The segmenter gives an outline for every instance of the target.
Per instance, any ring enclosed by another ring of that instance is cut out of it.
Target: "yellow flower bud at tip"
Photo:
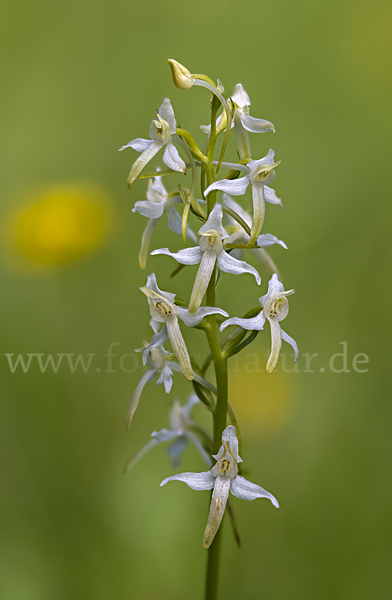
[[[194,84],[194,79],[192,75],[189,70],[174,59],[168,59],[169,64],[172,72],[173,81],[176,86],[180,89],[190,89]]]

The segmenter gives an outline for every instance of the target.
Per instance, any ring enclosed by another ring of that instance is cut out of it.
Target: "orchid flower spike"
[[[251,158],[251,150],[250,148],[248,132],[257,133],[262,133],[276,130],[271,122],[261,119],[254,118],[249,115],[249,108],[251,104],[249,96],[240,82],[235,87],[234,92],[231,99],[234,104],[235,110],[234,117],[235,129],[239,146],[240,155],[240,159]]]
[[[262,265],[270,276],[277,271],[277,267],[265,249],[265,248],[275,244],[279,245],[287,250],[287,245],[281,240],[271,234],[266,233],[259,236],[256,241],[258,248],[247,250],[252,253]],[[226,241],[231,244],[249,244],[250,237],[243,227],[233,218],[225,214],[227,225],[230,229],[231,235]],[[252,224],[252,218],[244,209],[227,194],[223,194],[222,199],[222,204],[236,213],[248,226],[251,230]],[[230,254],[236,258],[241,258],[243,253],[243,249],[236,249]]]
[[[151,238],[156,227],[165,212],[167,216],[169,229],[175,233],[182,234],[182,220],[179,214],[174,207],[174,204],[182,204],[181,196],[169,197],[160,176],[156,176],[153,182],[150,178],[147,193],[147,200],[136,202],[132,212],[136,212],[148,218],[149,220],[143,233],[139,257],[139,261],[141,268],[145,268],[148,251]],[[198,240],[192,230],[187,225],[187,236],[194,244]]]
[[[178,317],[189,327],[193,327],[200,324],[205,316],[211,314],[220,314],[226,317],[229,315],[220,308],[210,307],[199,308],[193,315],[189,314],[188,309],[174,305],[175,294],[161,291],[157,286],[156,277],[153,272],[147,279],[147,285],[139,289],[147,296],[150,309],[151,319],[150,323],[154,331],[158,333],[160,323],[164,323],[165,327],[152,339],[157,338],[156,342],[161,339],[157,336],[168,336],[182,371],[188,379],[196,379],[191,364],[188,352],[179,326]]]
[[[277,509],[280,505],[274,496],[259,486],[248,481],[238,474],[237,464],[243,461],[238,454],[238,441],[235,427],[229,425],[222,434],[222,445],[217,455],[213,456],[217,462],[210,471],[199,473],[183,473],[166,478],[162,481],[161,486],[165,485],[168,481],[176,480],[185,482],[190,488],[197,491],[213,489],[212,499],[207,524],[204,535],[203,545],[207,548],[211,545],[221,523],[228,498],[229,491],[238,498],[249,501],[259,498],[268,498]]]
[[[169,429],[163,429],[157,432],[152,433],[152,439],[126,464],[125,471],[127,472],[148,452],[157,445],[164,442],[172,442],[167,449],[172,461],[173,468],[176,468],[180,462],[182,454],[186,448],[188,441],[194,444],[205,462],[211,467],[212,462],[211,457],[207,453],[199,440],[192,430],[194,423],[190,415],[193,406],[199,403],[198,397],[192,393],[187,403],[182,406],[177,399],[172,405],[169,415]]]
[[[130,147],[141,153],[133,165],[129,174],[127,182],[129,188],[147,164],[161,149],[165,147],[163,158],[163,162],[172,170],[185,173],[186,167],[177,150],[172,142],[172,136],[176,131],[176,121],[170,99],[165,97],[157,113],[157,118],[151,122],[150,129],[150,140],[139,138],[134,139],[118,150],[122,151],[126,148]]]
[[[206,291],[216,263],[221,271],[232,274],[250,273],[254,275],[258,284],[262,282],[259,274],[256,269],[243,261],[239,261],[223,250],[222,240],[229,237],[222,224],[222,206],[217,203],[214,207],[205,223],[198,232],[201,237],[199,246],[180,250],[176,253],[171,253],[167,248],[163,248],[153,251],[151,255],[164,254],[173,257],[177,262],[187,265],[193,265],[200,264],[191,295],[189,306],[189,314],[195,314],[199,308]]]
[[[253,208],[253,213],[251,233],[249,243],[254,245],[259,235],[263,225],[265,214],[265,202],[267,202],[281,206],[281,201],[276,195],[275,191],[266,185],[272,183],[275,177],[275,168],[280,162],[274,163],[274,157],[275,153],[271,148],[267,155],[263,158],[259,160],[253,160],[247,163],[249,173],[240,179],[230,180],[225,179],[217,181],[210,185],[205,191],[205,197],[213,190],[220,190],[228,194],[239,196],[245,194],[250,183],[252,186]]]
[[[285,291],[283,285],[279,280],[275,272],[269,282],[268,289],[268,293],[260,298],[259,301],[263,309],[256,317],[248,319],[238,318],[236,317],[228,319],[221,325],[220,330],[221,331],[230,325],[237,325],[247,330],[259,330],[263,329],[266,319],[269,321],[271,330],[271,351],[266,368],[267,372],[272,372],[277,364],[282,343],[282,339],[288,343],[293,347],[295,354],[294,364],[298,360],[299,354],[298,347],[295,341],[281,329],[280,323],[287,315],[289,311],[289,306],[287,296],[293,294],[294,290]]]

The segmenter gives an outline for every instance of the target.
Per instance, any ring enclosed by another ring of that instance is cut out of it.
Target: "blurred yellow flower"
[[[29,196],[23,204],[10,214],[6,225],[7,229],[8,250],[13,250],[21,258],[28,259],[37,266],[51,268],[70,263],[86,255],[100,245],[108,231],[111,220],[110,202],[106,193],[102,188],[93,184],[77,183],[69,183],[46,188]]]

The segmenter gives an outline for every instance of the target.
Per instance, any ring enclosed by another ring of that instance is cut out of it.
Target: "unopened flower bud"
[[[180,89],[190,89],[194,84],[194,79],[192,75],[189,70],[174,59],[168,59],[169,64],[172,72],[173,81],[176,86]]]

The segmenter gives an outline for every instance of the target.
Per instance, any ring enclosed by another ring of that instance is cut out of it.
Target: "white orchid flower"
[[[182,234],[182,221],[181,217],[174,207],[175,204],[183,203],[180,196],[173,197],[169,197],[160,176],[156,176],[153,182],[150,178],[147,193],[147,200],[136,202],[132,212],[136,212],[148,218],[149,220],[143,233],[139,257],[139,261],[141,268],[145,268],[148,251],[151,238],[156,227],[165,212],[167,216],[169,229],[175,233]],[[193,231],[187,225],[187,237],[195,244],[197,239]]]
[[[147,296],[150,309],[151,319],[150,323],[154,331],[157,333],[161,322],[166,326],[155,336],[149,346],[150,349],[153,344],[164,339],[164,336],[168,336],[182,371],[189,380],[196,378],[192,368],[188,352],[179,327],[178,317],[189,327],[193,327],[200,324],[204,317],[211,314],[219,314],[228,318],[228,314],[220,308],[210,307],[199,308],[193,315],[189,314],[188,309],[174,305],[175,294],[161,291],[157,286],[156,277],[153,272],[147,279],[147,285],[139,289]]]
[[[172,480],[184,481],[191,489],[198,491],[213,489],[212,499],[207,524],[204,535],[203,546],[208,548],[211,544],[221,523],[228,498],[229,491],[238,498],[249,501],[259,498],[268,498],[277,509],[280,505],[274,496],[259,486],[248,481],[239,475],[237,464],[243,461],[238,454],[238,441],[235,427],[229,425],[222,434],[222,445],[217,455],[213,456],[217,462],[210,471],[199,473],[183,473],[166,478],[162,481],[161,486]]]
[[[238,318],[236,317],[228,319],[221,325],[220,330],[221,331],[230,325],[237,325],[247,330],[262,330],[264,326],[266,319],[269,321],[271,330],[271,351],[266,368],[267,372],[272,372],[277,364],[282,343],[282,339],[291,345],[295,353],[294,363],[298,360],[299,354],[298,347],[295,341],[281,329],[280,323],[287,315],[289,311],[289,304],[286,296],[293,294],[294,290],[285,291],[282,283],[280,282],[275,272],[269,282],[268,289],[268,293],[260,298],[259,301],[263,309],[256,317],[248,319]]]
[[[211,457],[207,453],[199,440],[192,430],[194,424],[190,414],[194,405],[199,403],[198,397],[193,393],[185,405],[181,405],[178,400],[174,401],[170,410],[169,417],[169,429],[163,429],[157,432],[152,433],[152,439],[126,464],[125,471],[131,469],[146,453],[159,444],[165,442],[172,442],[168,448],[168,452],[172,460],[173,468],[177,467],[180,461],[182,455],[189,441],[193,443],[201,455],[203,459],[208,465],[212,464]]]
[[[276,195],[275,191],[266,185],[272,183],[275,177],[275,168],[280,162],[274,163],[274,157],[275,153],[271,148],[267,154],[263,159],[249,161],[247,165],[248,170],[248,174],[238,179],[230,180],[225,179],[217,181],[210,185],[205,191],[205,197],[213,190],[220,190],[230,195],[239,196],[244,194],[251,183],[252,187],[253,207],[253,213],[251,233],[249,243],[251,244],[255,243],[261,231],[263,225],[265,214],[265,202],[282,206],[281,201]]]
[[[129,174],[127,182],[129,187],[147,164],[161,149],[165,147],[163,158],[163,162],[170,168],[176,171],[185,173],[186,167],[177,150],[172,142],[172,136],[176,131],[176,121],[170,99],[165,97],[157,113],[157,119],[152,121],[150,127],[150,140],[139,138],[132,140],[127,144],[119,149],[121,151],[129,147],[141,153],[133,165]]]
[[[272,234],[263,234],[258,237],[256,241],[258,248],[249,250],[269,273],[273,273],[278,270],[271,258],[264,248],[277,244],[287,250],[287,245]],[[249,244],[250,237],[247,233],[235,219],[226,214],[227,223],[230,228],[231,234],[227,242],[233,244]],[[223,194],[222,199],[223,205],[236,212],[249,227],[251,230],[252,224],[252,218],[244,209],[227,194]],[[241,258],[243,253],[243,249],[234,249],[231,254],[236,258]]]
[[[222,240],[229,237],[222,224],[222,206],[217,203],[214,207],[204,225],[200,228],[199,233],[201,237],[199,246],[180,250],[176,253],[171,253],[167,248],[163,248],[153,251],[151,255],[164,254],[173,257],[177,262],[187,265],[193,265],[200,264],[191,295],[189,306],[189,314],[195,314],[199,308],[209,283],[216,262],[221,271],[232,274],[250,273],[254,275],[258,284],[262,282],[259,274],[256,269],[243,261],[239,261],[223,250]]]

